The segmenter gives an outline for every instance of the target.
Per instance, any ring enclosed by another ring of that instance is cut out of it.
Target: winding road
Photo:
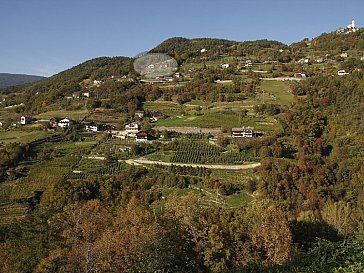
[[[133,159],[125,160],[126,163],[130,165],[134,165],[153,164],[158,164],[168,166],[174,165],[177,166],[185,166],[198,167],[202,167],[212,169],[219,169],[238,170],[243,170],[255,168],[260,166],[262,164],[258,163],[254,163],[242,165],[233,165],[203,164],[199,164],[179,163],[172,163],[168,162],[156,161],[149,160],[142,158],[138,158],[140,159]]]

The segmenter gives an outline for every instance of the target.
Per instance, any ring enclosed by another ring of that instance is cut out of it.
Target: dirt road
[[[125,160],[126,163],[130,165],[134,165],[153,164],[158,164],[168,166],[174,165],[179,166],[203,167],[205,168],[214,169],[219,169],[238,170],[242,170],[255,168],[260,166],[262,164],[258,163],[255,163],[243,165],[225,165],[205,164],[198,164],[178,163],[174,163],[158,161],[154,161],[141,158],[137,159],[133,159]]]

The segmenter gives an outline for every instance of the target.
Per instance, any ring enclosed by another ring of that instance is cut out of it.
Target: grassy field
[[[184,106],[182,106],[175,102],[165,101],[148,101],[144,103],[143,107],[145,111],[160,111],[166,114],[167,115],[179,115],[183,113],[185,111],[186,107]]]
[[[245,192],[243,191],[240,192],[226,197],[226,204],[230,207],[238,207],[243,204],[245,204],[251,202],[253,198]]]
[[[66,118],[66,117],[71,119],[80,120],[84,118],[88,113],[90,111],[82,109],[84,110],[61,110],[51,111],[45,112],[35,116],[35,118],[40,119],[49,119],[53,117],[62,117]]]
[[[293,100],[293,96],[290,92],[289,89],[289,85],[293,83],[286,81],[262,81],[261,84],[260,88],[266,92],[268,92],[271,94],[275,96],[277,104],[284,105],[290,104]]]
[[[40,130],[26,130],[21,128],[19,129],[12,129],[8,131],[0,131],[0,142],[2,142],[6,144],[9,143],[19,142],[20,143],[28,143],[51,135],[53,134],[46,131]]]
[[[257,130],[268,132],[277,131],[281,130],[281,127],[277,120],[272,117],[261,117],[247,116],[242,119],[239,113],[230,112],[226,113],[222,112],[209,112],[206,114],[199,116],[191,115],[179,116],[175,116],[160,120],[155,123],[156,126],[177,127],[195,127],[208,128],[231,127],[238,127],[243,126],[247,127],[249,126],[253,127]]]
[[[162,120],[157,121],[155,124],[157,126],[168,126],[166,127],[181,126],[197,127],[208,128],[214,128],[224,126],[232,127],[236,127],[240,125],[240,119],[239,114],[233,113],[212,112],[199,116],[185,115],[187,116],[175,116]]]
[[[255,177],[254,170],[251,169],[247,170],[230,170],[212,169],[211,176],[213,178],[218,180],[223,183],[232,183],[238,185],[244,185],[250,180],[254,177]]]

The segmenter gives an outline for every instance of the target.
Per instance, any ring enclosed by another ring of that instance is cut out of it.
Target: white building
[[[222,64],[221,67],[224,68],[229,68],[230,66],[230,64],[226,63],[224,64]]]
[[[204,48],[199,51],[202,53],[204,53],[208,51]]]
[[[85,127],[87,131],[97,132],[99,130],[99,126],[94,122],[91,122],[87,124],[86,125]]]
[[[232,128],[232,137],[235,138],[252,138],[254,135],[254,128],[252,127],[244,127],[240,128]]]
[[[139,132],[139,124],[135,123],[130,123],[125,126],[125,130],[129,136],[135,136],[135,134]]]
[[[337,75],[340,76],[348,75],[350,73],[348,73],[343,69],[339,70],[337,73]]]
[[[360,29],[356,27],[356,23],[355,20],[352,20],[350,24],[345,28],[341,28],[336,31],[337,34],[345,34],[354,33],[358,31]]]
[[[86,92],[82,92],[82,96],[88,98],[92,95],[91,94],[89,91],[84,91]]]
[[[72,125],[73,122],[71,122],[73,121],[67,118],[63,118],[65,119],[62,119],[58,122],[58,126],[62,128],[68,127]]]
[[[352,30],[352,32],[356,32],[357,30],[356,26],[355,25],[355,20],[352,20],[351,25],[350,23],[347,27],[347,29]]]
[[[23,125],[25,125],[31,123],[32,119],[33,118],[28,117],[23,115],[24,116],[21,116],[20,120],[20,124]]]

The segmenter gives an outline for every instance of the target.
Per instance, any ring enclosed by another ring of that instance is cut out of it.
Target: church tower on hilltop
[[[347,28],[350,29],[355,29],[355,20],[354,19],[350,22],[352,23],[348,25]]]

